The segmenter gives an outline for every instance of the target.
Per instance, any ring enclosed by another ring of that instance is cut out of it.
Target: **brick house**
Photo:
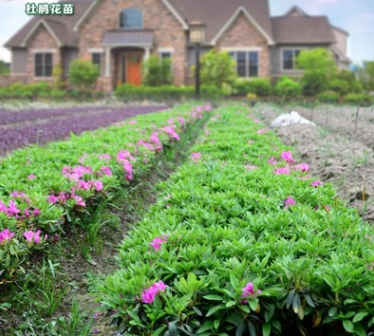
[[[315,47],[325,47],[331,49],[340,68],[348,67],[350,62],[346,55],[347,32],[330,24],[326,16],[310,16],[296,6],[292,8],[283,16],[271,17],[267,0],[80,0],[75,2],[75,16],[35,16],[5,44],[12,54],[11,71],[8,82],[20,81],[27,82],[42,80],[51,80],[53,66],[61,64],[67,77],[70,62],[77,58],[89,59],[100,67],[99,88],[110,92],[120,83],[141,84],[141,64],[149,55],[154,54],[171,59],[174,85],[183,85],[191,82],[191,67],[194,63],[194,45],[190,43],[190,24],[197,21],[206,25],[205,42],[201,47],[203,53],[212,48],[228,51],[236,62],[236,69],[240,77],[258,77],[279,76],[284,74],[295,75],[301,72],[295,69],[295,57],[300,50]]]

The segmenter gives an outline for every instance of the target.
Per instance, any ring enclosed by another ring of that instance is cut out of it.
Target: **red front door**
[[[141,67],[141,55],[137,55],[133,54],[135,55],[129,55],[127,58],[127,82],[132,85],[136,86],[140,86],[142,84]]]

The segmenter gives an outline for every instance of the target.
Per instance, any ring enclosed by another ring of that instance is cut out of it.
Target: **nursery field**
[[[267,104],[261,104],[256,107],[256,114],[268,125],[279,115],[283,113],[288,113],[293,110],[297,112],[307,119],[312,120],[317,124],[317,128],[301,125],[295,125],[291,127],[278,128],[277,133],[285,143],[294,146],[299,152],[304,161],[310,165],[312,173],[325,181],[332,182],[337,189],[340,197],[358,210],[364,219],[374,223],[374,119],[374,110],[370,108],[360,108],[356,124],[357,107],[324,105],[313,110],[303,107],[287,106],[283,107]]]
[[[0,109],[0,155],[3,155],[17,148],[23,147],[32,144],[41,144],[66,138],[72,133],[76,135],[86,131],[104,127],[134,116],[159,111],[166,108],[163,106],[127,107],[93,106],[86,106],[84,107],[73,107],[42,109],[31,109],[15,111]]]
[[[280,110],[264,104],[251,111],[246,104],[225,103],[218,106],[185,104],[163,112],[141,115],[108,128],[85,133],[62,142],[51,142],[42,148],[34,146],[16,151],[0,161],[0,285],[2,292],[0,300],[0,334],[9,335],[227,335],[367,335],[374,332],[373,227],[339,199],[333,185],[318,175],[308,151],[304,153],[293,136],[285,145],[266,125]],[[79,265],[77,251],[83,258]],[[330,133],[316,129],[321,135]],[[299,140],[307,131],[300,131]],[[96,303],[87,298],[94,296]]]

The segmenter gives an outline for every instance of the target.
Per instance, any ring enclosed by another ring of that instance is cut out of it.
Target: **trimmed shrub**
[[[320,102],[331,103],[337,103],[339,99],[339,93],[335,92],[330,90],[331,91],[326,91],[318,95],[318,99]]]
[[[98,66],[89,61],[81,59],[77,59],[72,61],[70,65],[69,74],[69,79],[71,84],[81,89],[91,90],[95,84],[98,78],[99,74],[99,70]]]
[[[346,103],[356,105],[360,104],[362,106],[370,106],[372,103],[372,99],[369,95],[363,94],[351,93],[344,96],[344,103]]]
[[[340,79],[332,79],[334,80],[330,81],[328,85],[329,89],[330,90],[335,91],[341,95],[344,95],[350,92],[350,88],[349,84],[345,81]]]
[[[171,67],[171,63],[170,59],[160,58],[156,56],[150,56],[143,64],[143,77],[144,85],[149,86],[158,86],[171,85],[172,81]]]
[[[288,77],[281,77],[275,86],[275,93],[279,96],[283,98],[289,99],[291,98],[300,96],[301,92],[301,88],[299,83]]]
[[[272,90],[271,85],[269,79],[263,78],[254,78],[249,80],[241,79],[236,81],[234,87],[235,93],[241,96],[245,96],[249,93],[252,93],[260,97],[268,96],[270,95]]]

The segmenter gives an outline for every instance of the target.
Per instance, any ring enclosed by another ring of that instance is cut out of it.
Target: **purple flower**
[[[15,234],[15,233],[10,232],[9,229],[6,229],[0,232],[0,243],[4,241],[10,241],[11,239]]]
[[[152,304],[156,296],[160,291],[163,292],[164,292],[167,286],[161,281],[159,281],[155,283],[149,288],[144,290],[142,294],[142,302],[145,303]]]

